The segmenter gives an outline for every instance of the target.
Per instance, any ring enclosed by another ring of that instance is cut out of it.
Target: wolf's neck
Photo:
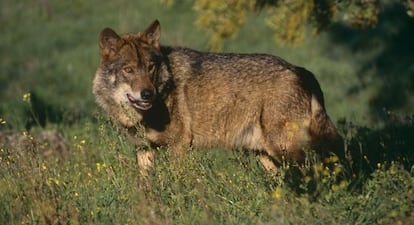
[[[193,67],[194,67],[201,63],[200,57],[199,57],[201,53],[195,50],[187,48],[181,47],[177,47],[161,46],[161,52],[164,58],[164,63],[166,66],[170,75],[173,79],[181,79],[191,75],[193,72]]]
[[[158,92],[162,95],[160,96],[166,97],[179,83],[183,83],[179,80],[184,80],[191,76],[193,72],[193,67],[197,64],[196,60],[200,58],[197,57],[200,53],[194,50],[186,48],[181,47],[177,47],[161,46],[161,63],[158,76],[156,85],[159,89]]]

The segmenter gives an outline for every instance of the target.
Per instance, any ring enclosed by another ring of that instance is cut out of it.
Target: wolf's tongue
[[[152,107],[152,106],[151,102],[145,100],[141,100],[134,98],[131,94],[127,93],[126,95],[128,99],[132,105],[134,107],[141,110],[147,110]]]
[[[135,99],[131,94],[127,93],[127,97],[129,101],[133,103],[138,101],[136,100],[138,99]]]

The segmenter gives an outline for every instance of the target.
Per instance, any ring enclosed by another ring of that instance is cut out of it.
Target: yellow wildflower
[[[335,163],[339,161],[339,158],[335,155],[331,156],[330,156],[326,158],[325,159],[325,163]]]
[[[47,167],[45,163],[42,163],[42,168],[44,171],[47,170]]]
[[[305,183],[308,183],[313,179],[309,176],[305,176],[304,179]]]
[[[272,196],[273,198],[278,200],[279,199],[283,197],[283,189],[279,187],[278,186],[274,192],[273,192]]]
[[[23,96],[22,100],[25,102],[30,102],[31,97],[31,93],[29,91],[28,93],[24,93]]]
[[[98,172],[100,172],[102,167],[100,163],[96,163],[96,168]]]

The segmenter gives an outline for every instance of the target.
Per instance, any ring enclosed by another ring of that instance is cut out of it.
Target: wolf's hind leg
[[[268,155],[264,153],[260,153],[258,156],[259,160],[265,169],[269,172],[273,174],[277,174],[279,171],[278,167],[275,164],[275,163],[272,158]]]

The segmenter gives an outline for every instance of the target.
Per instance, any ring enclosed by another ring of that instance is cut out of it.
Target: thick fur
[[[330,151],[343,156],[343,141],[325,110],[323,94],[317,81],[312,73],[303,68],[295,66],[276,56],[261,54],[208,53],[180,47],[168,47],[159,45],[160,27],[158,20],[154,22],[142,33],[119,36],[109,28],[103,30],[100,37],[101,62],[93,82],[93,92],[99,105],[123,126],[129,130],[137,144],[144,143],[137,136],[141,136],[153,146],[166,146],[179,155],[186,149],[224,148],[228,149],[243,148],[263,153],[261,161],[267,169],[275,169],[274,163],[284,159],[301,162],[305,159],[305,150],[312,149],[325,157]],[[143,128],[143,134],[135,135],[138,126]],[[146,99],[143,98],[143,90],[146,90]],[[151,159],[153,156],[140,153]]]

